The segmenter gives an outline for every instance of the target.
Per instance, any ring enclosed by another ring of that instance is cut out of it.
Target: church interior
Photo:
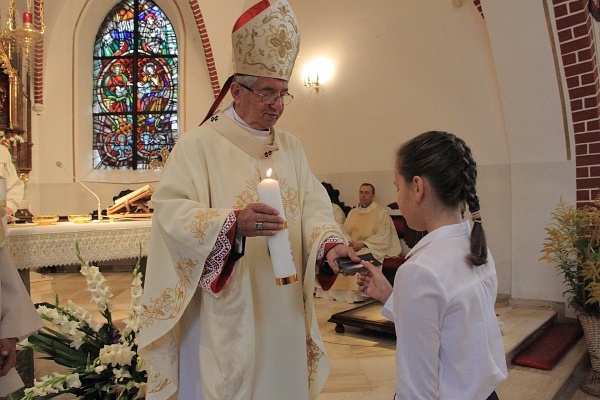
[[[393,168],[395,150],[401,143],[425,131],[440,130],[454,133],[469,143],[478,165],[477,189],[489,247],[496,263],[499,298],[496,311],[504,327],[510,378],[497,390],[501,399],[555,399],[584,400],[596,397],[578,387],[590,370],[586,344],[581,338],[551,372],[511,365],[512,358],[555,320],[574,321],[578,318],[563,295],[565,284],[553,265],[539,259],[552,213],[560,199],[579,207],[590,203],[600,194],[600,85],[597,49],[600,43],[600,10],[595,0],[289,0],[300,25],[301,46],[288,87],[294,99],[276,124],[301,140],[314,176],[339,190],[339,199],[351,207],[357,204],[357,188],[365,181],[377,187],[376,202],[385,205],[396,202]],[[114,207],[125,190],[148,194],[159,183],[167,153],[155,156],[155,165],[134,169],[118,164],[107,166],[100,159],[98,128],[102,121],[95,104],[99,34],[107,16],[122,0],[2,0],[0,7],[0,32],[10,36],[7,24],[11,7],[15,7],[19,26],[21,13],[32,12],[34,28],[44,33],[16,59],[0,60],[0,115],[0,128],[12,147],[31,214],[64,216],[94,214]],[[232,73],[231,27],[238,16],[256,2],[252,0],[151,0],[168,19],[174,33],[171,88],[176,104],[169,123],[174,138],[201,124],[222,85]],[[333,370],[319,399],[392,399],[395,385],[395,338],[386,332],[349,325],[340,333],[329,317],[361,305],[315,298],[318,319]],[[33,302],[53,302],[56,295],[86,305],[85,280],[67,267],[51,273],[51,266],[76,264],[78,259],[51,263],[41,260],[47,252],[66,258],[57,247],[28,255],[27,228],[8,227],[9,244],[12,236],[25,260],[16,264],[27,277]],[[120,224],[132,243],[148,232],[150,223],[146,218],[143,232],[136,231],[137,221],[115,222],[114,217],[97,238],[94,251],[115,254],[98,258],[116,295],[114,299],[120,314],[130,302],[131,268],[120,252],[131,253],[120,239],[110,238],[112,224]],[[36,378],[60,368],[50,362],[35,359]],[[153,206],[147,196],[141,205],[145,213]],[[228,95],[220,107],[232,102]]]

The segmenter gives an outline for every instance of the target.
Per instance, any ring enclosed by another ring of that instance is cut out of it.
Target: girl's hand
[[[357,281],[360,291],[370,297],[380,301],[380,302],[385,304],[393,290],[392,286],[382,272],[369,262],[363,261],[362,263],[367,269],[362,271],[357,275]]]

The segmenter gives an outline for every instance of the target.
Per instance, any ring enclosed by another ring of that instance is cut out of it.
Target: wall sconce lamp
[[[333,76],[334,67],[333,63],[329,58],[320,57],[312,60],[303,67],[302,71],[303,83],[306,88],[314,88],[317,93],[318,93],[321,84],[328,81]]]
[[[309,88],[314,87],[315,91],[318,92],[319,90],[319,75],[316,75],[314,79],[311,82],[311,78],[308,74],[304,79],[304,86]]]

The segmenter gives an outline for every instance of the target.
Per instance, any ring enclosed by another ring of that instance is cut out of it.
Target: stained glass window
[[[123,0],[108,13],[97,34],[94,48],[93,67],[93,157],[94,169],[148,169],[153,160],[161,161],[160,152],[165,148],[170,151],[176,142],[178,133],[177,105],[178,51],[177,40],[172,24],[162,10],[151,0]]]

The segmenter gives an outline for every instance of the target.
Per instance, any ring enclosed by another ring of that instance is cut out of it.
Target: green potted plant
[[[546,229],[546,236],[542,251],[543,255],[540,259],[553,264],[562,276],[567,287],[563,294],[567,299],[568,303],[575,311],[584,331],[592,365],[592,371],[581,385],[582,389],[591,394],[600,396],[600,196],[592,204],[578,208],[565,202],[561,199],[552,213],[552,219],[550,224]]]

